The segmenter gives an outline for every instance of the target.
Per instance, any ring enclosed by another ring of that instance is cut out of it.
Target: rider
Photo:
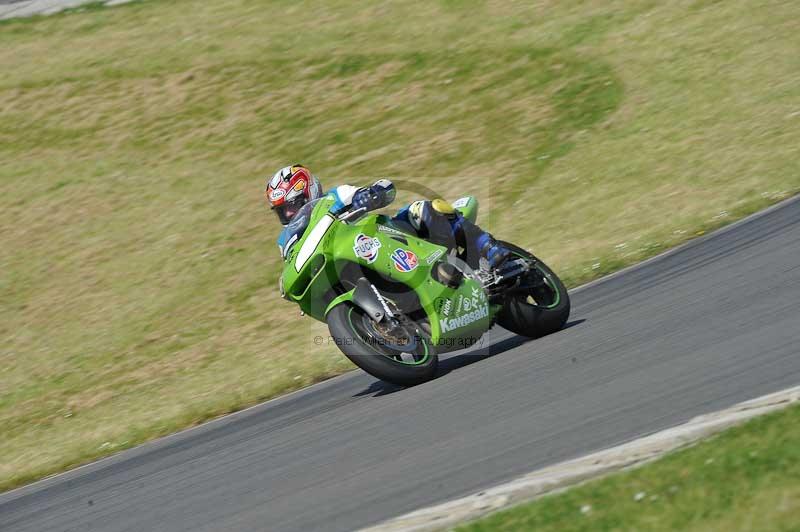
[[[467,245],[476,249],[492,268],[497,268],[510,257],[511,252],[478,226],[466,219],[449,203],[441,199],[416,201],[400,209],[392,219],[394,223],[412,230],[416,235],[452,249],[461,236]],[[268,182],[264,194],[283,226],[288,225],[296,213],[308,202],[323,196],[322,184],[306,167],[297,164],[279,169]],[[357,187],[349,185],[340,185],[326,194],[336,200],[331,209],[332,214],[338,215],[362,209],[366,212],[387,206],[394,200],[396,193],[394,185],[388,179],[381,179],[367,187]],[[286,242],[279,242],[282,250]]]

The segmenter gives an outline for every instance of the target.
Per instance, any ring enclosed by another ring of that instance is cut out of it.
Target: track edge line
[[[800,401],[800,385],[743,402],[723,410],[698,416],[682,424],[603,450],[533,471],[510,481],[470,495],[408,513],[360,530],[364,532],[425,532],[452,528],[457,525],[515,505],[532,501],[538,498],[617,471],[646,464],[668,453],[681,448],[752,418],[784,408]]]

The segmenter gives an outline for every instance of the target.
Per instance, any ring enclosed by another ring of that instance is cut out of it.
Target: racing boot
[[[491,270],[498,270],[512,255],[511,251],[500,243],[488,232],[482,231],[476,238],[476,247],[482,257],[486,259]]]
[[[431,203],[432,208],[439,216],[448,220],[454,237],[461,232],[474,243],[474,247],[482,257],[486,259],[491,269],[496,270],[502,266],[511,256],[511,251],[499,243],[490,233],[483,231],[480,227],[466,219],[448,202],[442,199],[434,199]]]

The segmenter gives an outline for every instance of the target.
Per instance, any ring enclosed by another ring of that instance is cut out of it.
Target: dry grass
[[[406,199],[424,188],[445,195],[476,193],[484,205],[482,220],[495,234],[532,248],[575,284],[636,260],[800,190],[797,145],[800,138],[798,9],[792,1],[753,6],[745,2],[538,2],[534,5],[489,1],[385,3],[155,0],[119,7],[0,25],[0,383],[0,486],[7,487],[342,372],[351,366],[331,348],[314,348],[312,338],[326,327],[303,319],[277,298],[276,226],[261,203],[262,178],[284,164],[300,160],[332,184],[392,176],[404,183]]]

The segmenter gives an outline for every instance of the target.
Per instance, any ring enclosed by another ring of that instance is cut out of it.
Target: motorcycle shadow
[[[451,372],[519,347],[529,342],[535,341],[535,338],[513,335],[494,342],[490,342],[488,346],[471,348],[459,354],[440,359],[435,380],[444,376]],[[376,380],[366,389],[354,395],[354,397],[360,397],[368,395],[378,397],[398,392],[407,389],[406,387]],[[559,331],[553,334],[559,334],[565,330],[581,324],[587,320],[584,319],[570,321]]]

